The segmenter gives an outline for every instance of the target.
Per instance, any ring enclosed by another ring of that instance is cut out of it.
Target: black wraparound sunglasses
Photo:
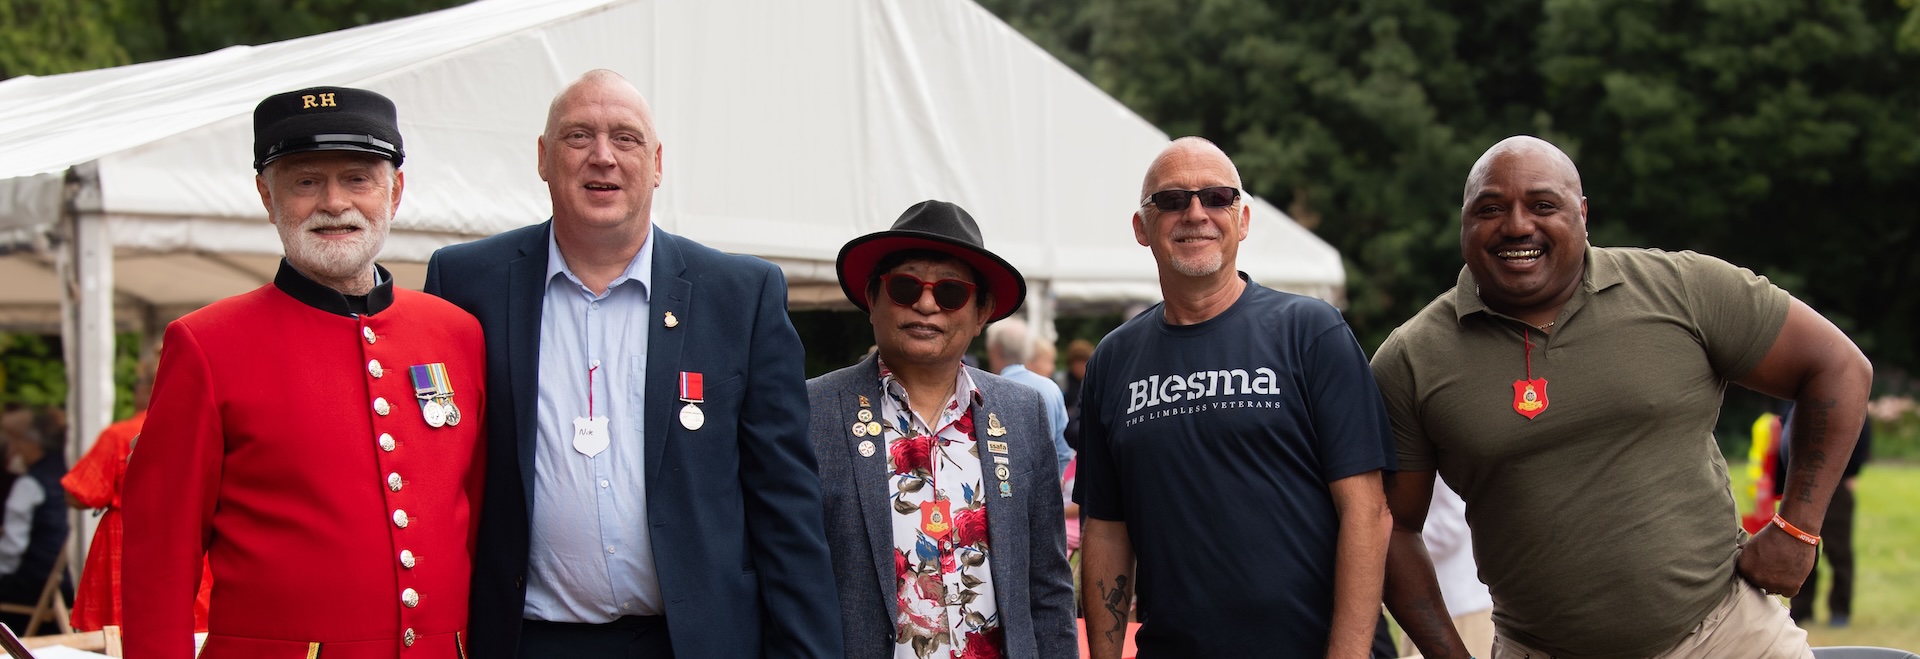
[[[1170,212],[1185,210],[1189,205],[1189,200],[1197,196],[1204,208],[1227,208],[1239,199],[1241,190],[1230,186],[1216,186],[1195,190],[1186,190],[1176,189],[1159,191],[1150,195],[1142,202],[1142,206],[1151,204],[1161,211]]]
[[[965,306],[973,295],[976,288],[975,284],[956,279],[945,279],[929,282],[908,274],[895,273],[881,276],[882,287],[891,301],[899,306],[910,307],[917,303],[925,290],[931,289],[935,303],[941,308],[950,311],[957,310]]]

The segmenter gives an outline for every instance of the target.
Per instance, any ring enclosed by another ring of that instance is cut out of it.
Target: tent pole
[[[69,467],[90,449],[96,437],[112,420],[115,391],[114,376],[113,247],[102,208],[96,163],[88,162],[69,168],[61,222],[62,242],[60,246],[62,325],[68,385],[68,412],[67,463]],[[83,567],[97,521],[93,515],[76,513],[77,523],[73,525],[75,554],[69,558],[71,566]]]

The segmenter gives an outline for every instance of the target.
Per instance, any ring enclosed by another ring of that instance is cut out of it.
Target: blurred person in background
[[[98,523],[80,576],[72,611],[72,626],[78,631],[91,631],[121,624],[121,568],[124,546],[121,498],[128,459],[144,424],[158,362],[157,356],[139,361],[132,390],[133,416],[104,428],[89,450],[61,480],[69,507],[99,510]],[[207,609],[211,593],[211,570],[204,570],[194,604],[195,632],[206,630]]]
[[[1849,626],[1855,582],[1854,522],[1857,503],[1856,492],[1860,470],[1871,459],[1873,435],[1872,420],[1870,416],[1862,425],[1859,437],[1846,464],[1839,484],[1833,494],[1823,521],[1820,550],[1828,565],[1832,578],[1827,599],[1830,628],[1845,628]],[[1819,572],[1817,559],[1815,568],[1809,571],[1799,591],[1790,598],[1790,615],[1796,623],[1809,624],[1814,620]],[[1788,431],[1781,434],[1779,450],[1774,453],[1777,473],[1786,473],[1785,463],[1791,451],[1792,433]],[[1783,495],[1784,479],[1776,479],[1773,483],[1776,497]],[[1787,414],[1786,428],[1791,428],[1791,413]]]
[[[1033,360],[1035,342],[1025,320],[1010,318],[990,324],[986,330],[989,371],[1014,382],[1032,388],[1043,397],[1053,436],[1053,448],[1056,458],[1056,474],[1064,471],[1073,454],[1065,439],[1067,414],[1063,396],[1057,384],[1042,374],[1029,369],[1025,363]]]
[[[36,606],[54,566],[65,545],[70,527],[64,495],[59,480],[65,469],[65,461],[61,454],[64,437],[43,435],[47,420],[37,417],[25,406],[10,404],[0,415],[0,436],[4,436],[7,473],[17,476],[7,493],[4,505],[4,522],[0,524],[0,602]],[[29,617],[21,614],[0,614],[0,621],[23,634]],[[72,591],[70,582],[63,582],[62,590],[69,598]]]

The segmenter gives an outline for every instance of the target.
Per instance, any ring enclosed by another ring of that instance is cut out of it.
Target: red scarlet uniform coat
[[[126,657],[185,659],[192,657],[193,602],[204,550],[215,578],[204,659],[259,658],[459,657],[468,611],[469,576],[483,465],[484,355],[481,331],[473,317],[440,299],[384,284],[369,295],[364,314],[350,313],[347,299],[301,276],[283,263],[274,284],[205,307],[170,324],[146,428],[129,464],[125,501],[124,637]],[[462,417],[457,425],[429,427],[416,396],[410,366],[444,363]]]

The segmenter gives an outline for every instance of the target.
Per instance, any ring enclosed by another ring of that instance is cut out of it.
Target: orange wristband
[[[1810,545],[1817,546],[1820,541],[1820,537],[1815,535],[1810,534],[1794,526],[1785,520],[1776,513],[1771,519],[1771,523],[1784,531],[1791,536],[1800,541]]]

